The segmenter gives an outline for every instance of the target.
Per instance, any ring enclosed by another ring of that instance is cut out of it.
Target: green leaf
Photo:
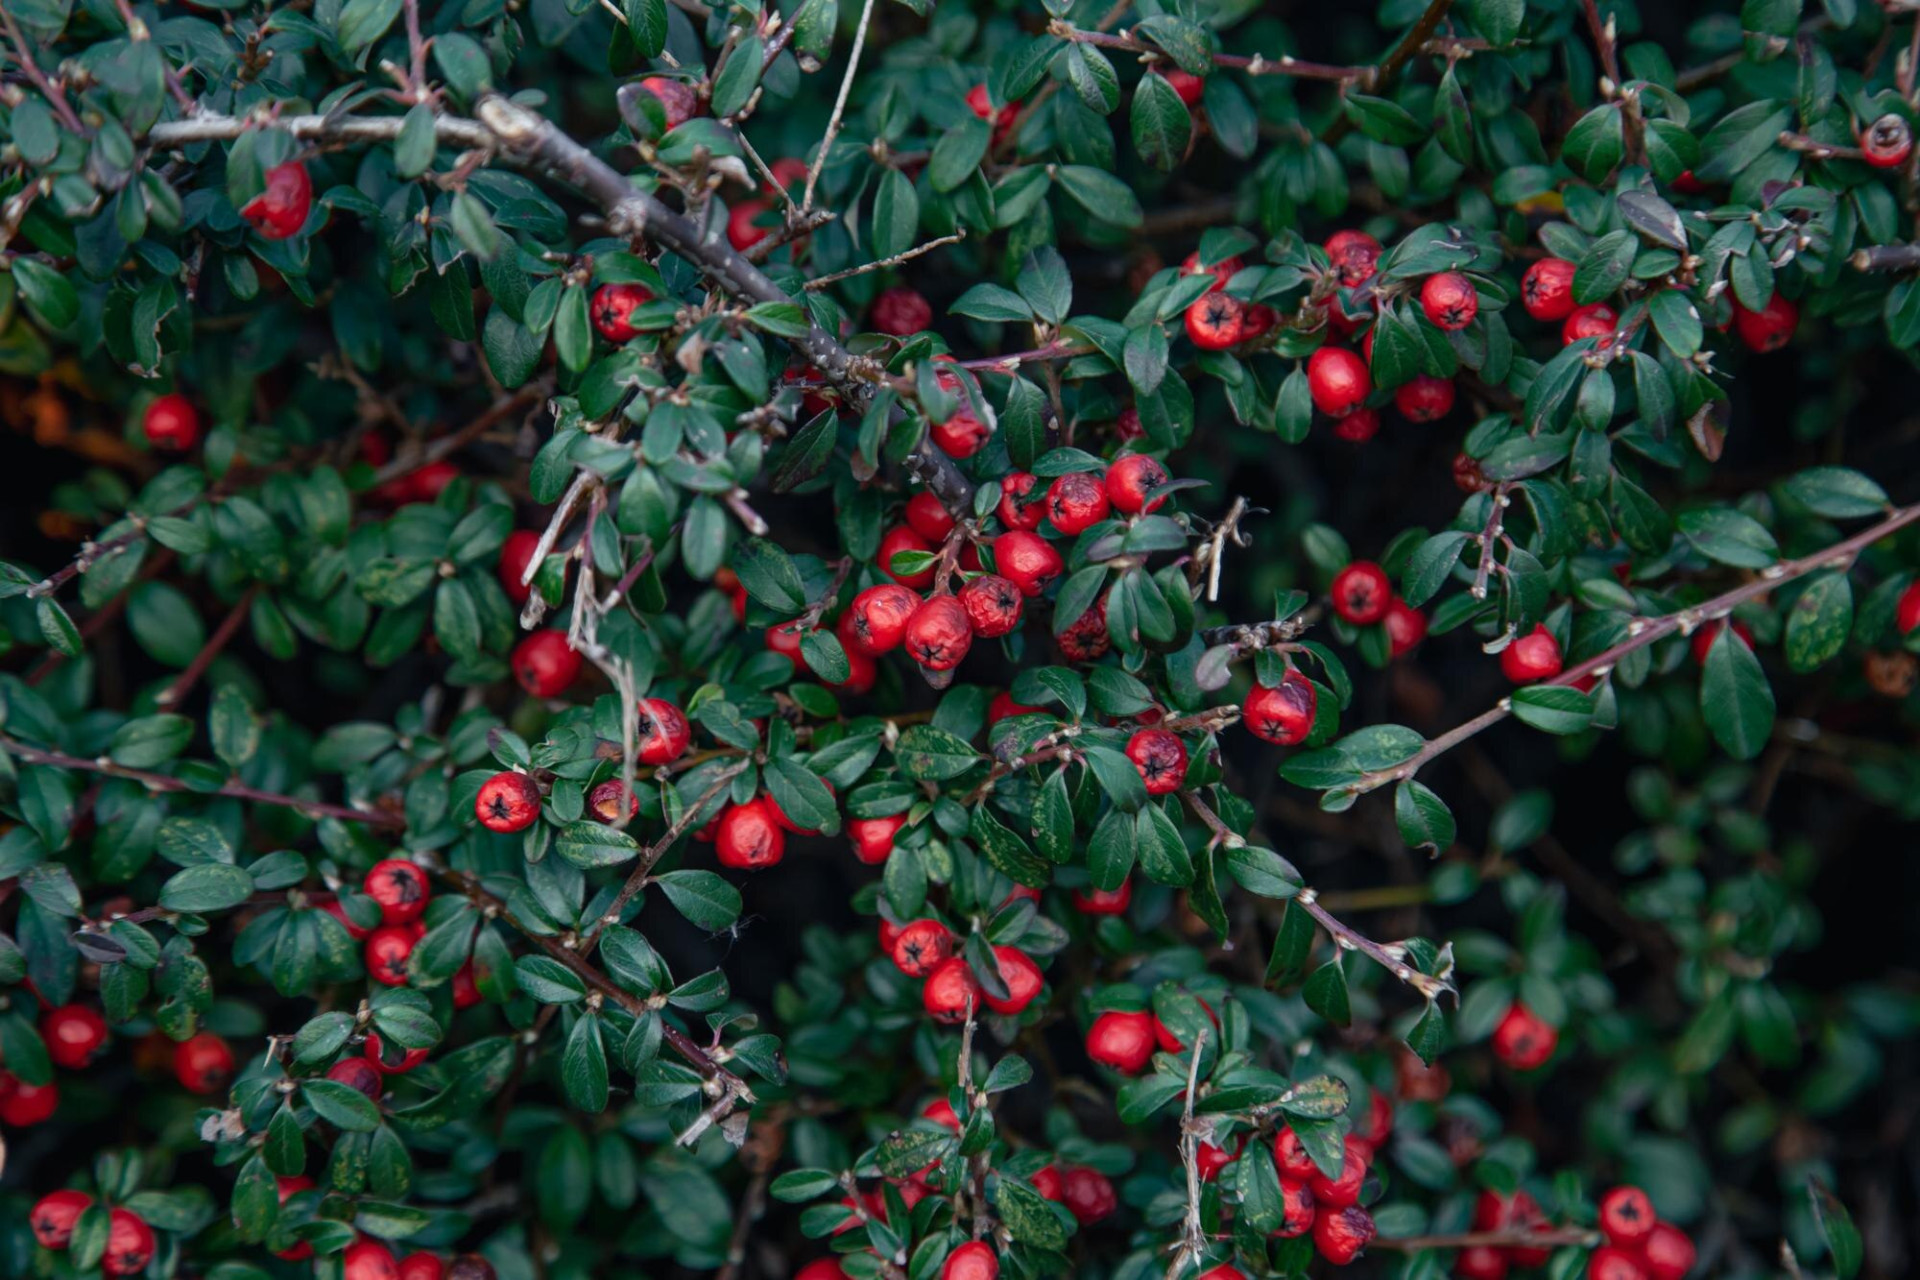
[[[1513,715],[1524,723],[1551,734],[1564,735],[1583,731],[1590,726],[1594,712],[1593,699],[1588,695],[1567,685],[1532,685],[1516,691],[1512,696]]]
[[[1787,614],[1783,650],[1790,667],[1797,672],[1811,671],[1837,655],[1845,646],[1853,621],[1852,589],[1847,574],[1842,571],[1830,571],[1811,578]]]
[[[739,891],[715,873],[702,870],[677,870],[653,877],[680,914],[698,927],[716,932],[728,928],[739,916],[744,904]]]
[[[1590,109],[1568,132],[1562,144],[1562,158],[1592,182],[1601,182],[1620,162],[1624,153],[1624,136],[1622,110],[1617,104],[1607,103]]]
[[[590,1013],[577,1020],[567,1039],[561,1061],[561,1081],[569,1103],[580,1110],[594,1115],[606,1110],[609,1094],[608,1065],[597,1016]]]
[[[301,1092],[306,1102],[321,1119],[347,1132],[371,1132],[380,1126],[380,1116],[376,1104],[357,1089],[343,1082],[322,1078],[301,1081]]]
[[[1888,507],[1887,495],[1879,485],[1857,471],[1840,467],[1816,467],[1801,471],[1784,482],[1782,487],[1787,495],[1816,514],[1833,519],[1857,518],[1879,514]]]
[[[1809,1196],[1821,1234],[1827,1244],[1838,1280],[1849,1280],[1859,1271],[1863,1258],[1862,1238],[1846,1208],[1834,1194],[1819,1182],[1809,1180]]]
[[[879,258],[893,257],[913,247],[920,221],[920,201],[911,180],[898,168],[888,168],[880,180],[875,193],[872,220],[872,242],[874,255]]]
[[[1192,131],[1192,121],[1189,111],[1170,84],[1161,76],[1149,74],[1141,77],[1135,89],[1130,115],[1130,125],[1133,144],[1143,161],[1155,168],[1169,171],[1176,167],[1186,150]]]
[[[944,781],[962,774],[980,762],[979,753],[963,740],[931,725],[918,724],[907,727],[900,735],[894,748],[895,758],[902,773],[914,781]]]
[[[765,537],[750,537],[740,544],[733,557],[732,566],[742,585],[754,599],[776,612],[786,615],[798,613],[807,603],[804,585],[797,568],[786,551]]]
[[[1026,1182],[1016,1178],[1002,1176],[998,1181],[994,1201],[1006,1230],[1015,1241],[1036,1249],[1057,1251],[1064,1248],[1070,1233],[1048,1201],[1044,1199]]]
[[[185,749],[194,734],[194,722],[183,715],[161,714],[130,720],[115,731],[109,749],[109,754],[115,763],[129,768],[148,769],[172,759]]]
[[[561,831],[554,847],[562,858],[575,866],[587,869],[619,865],[631,861],[640,854],[640,845],[636,839],[623,830],[590,820],[577,820],[567,824]]]
[[[928,180],[935,191],[945,193],[953,191],[975,174],[988,151],[991,134],[988,122],[978,119],[969,119],[948,129],[935,144],[930,155],[927,172]]]
[[[1710,507],[1682,512],[1677,520],[1680,531],[1700,553],[1712,559],[1741,568],[1762,569],[1771,565],[1779,556],[1778,546],[1770,532],[1750,516],[1727,507]]]
[[[984,802],[973,808],[968,829],[970,835],[990,863],[999,871],[1017,883],[1042,889],[1051,883],[1052,873],[1049,863],[1034,853],[1024,840],[990,813]]]
[[[1345,1026],[1350,1024],[1352,1016],[1349,987],[1341,957],[1336,951],[1335,956],[1312,973],[1302,989],[1302,997],[1309,1008],[1335,1026]]]
[[[1437,853],[1443,852],[1452,845],[1456,836],[1456,823],[1450,809],[1438,795],[1417,780],[1410,779],[1397,786],[1394,805],[1396,822],[1402,839],[1410,846],[1430,849]]]
[[[168,910],[196,914],[228,909],[246,901],[254,889],[252,876],[244,869],[221,862],[210,862],[188,867],[169,878],[161,888],[158,904]]]
[[[1702,714],[1712,734],[1722,748],[1737,759],[1752,759],[1764,748],[1772,732],[1776,702],[1757,657],[1729,626],[1720,630],[1708,652],[1700,692]]]
[[[760,81],[761,69],[765,58],[763,41],[758,35],[745,38],[735,45],[714,80],[711,96],[711,108],[714,116],[724,119],[735,115],[745,107]]]

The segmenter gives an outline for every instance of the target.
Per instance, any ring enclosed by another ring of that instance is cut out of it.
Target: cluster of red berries
[[[1560,325],[1563,346],[1587,339],[1599,339],[1603,348],[1616,329],[1620,315],[1606,301],[1576,305],[1573,291],[1576,263],[1551,256],[1535,261],[1522,276],[1521,299],[1524,308],[1534,320]],[[1755,352],[1770,352],[1783,348],[1791,339],[1798,324],[1798,306],[1777,293],[1757,312],[1735,303],[1732,308],[1732,327],[1745,345]]]
[[[1183,275],[1212,275],[1213,281],[1207,292],[1188,306],[1184,318],[1186,332],[1197,348],[1208,351],[1229,349],[1260,337],[1273,328],[1278,318],[1273,309],[1261,304],[1244,302],[1225,292],[1226,285],[1245,265],[1241,258],[1233,256],[1211,264],[1202,263],[1197,252],[1188,256],[1180,268]]]
[[[1548,1229],[1550,1224],[1535,1198],[1522,1188],[1507,1197],[1487,1189],[1476,1200],[1473,1222],[1474,1231],[1481,1233],[1527,1234]],[[1551,1245],[1474,1245],[1461,1250],[1455,1259],[1454,1274],[1462,1280],[1504,1280],[1510,1267],[1534,1268],[1544,1266],[1552,1255]]]
[[[997,1015],[1016,1017],[1026,1010],[1041,993],[1046,982],[1037,964],[1027,954],[1012,946],[993,946],[991,950],[1007,993],[1000,996],[982,986],[968,961],[960,954],[957,940],[947,925],[931,917],[896,926],[882,917],[879,929],[881,947],[903,974],[923,981],[922,996],[924,1010],[939,1023],[958,1024],[983,1005]]]
[[[1608,1242],[1591,1254],[1587,1273],[1589,1280],[1680,1280],[1693,1268],[1696,1258],[1695,1246],[1686,1232],[1671,1223],[1660,1220],[1644,1190],[1633,1186],[1617,1186],[1605,1194],[1599,1204],[1599,1225]]]
[[[102,1013],[86,1005],[70,1004],[49,1008],[43,1015],[38,1029],[52,1063],[65,1070],[81,1070],[89,1067],[105,1048],[110,1033]],[[231,1049],[219,1035],[202,1031],[169,1047],[162,1036],[149,1037],[183,1088],[201,1095],[216,1093],[232,1075],[236,1061]],[[8,1072],[0,1070],[0,1124],[23,1128],[45,1122],[56,1113],[59,1102],[59,1084],[31,1085]]]
[[[342,1253],[341,1280],[492,1280],[495,1268],[478,1254],[460,1254],[449,1264],[434,1254],[424,1251],[415,1251],[399,1258],[384,1244],[377,1240],[363,1236]]]
[[[1315,1164],[1290,1127],[1280,1126],[1272,1146],[1281,1184],[1283,1224],[1272,1237],[1289,1240],[1310,1234],[1319,1255],[1335,1266],[1346,1266],[1376,1237],[1373,1216],[1358,1204],[1378,1145],[1391,1129],[1391,1106],[1378,1093],[1367,1132],[1350,1134],[1344,1139],[1340,1172],[1331,1178]],[[1210,1144],[1201,1144],[1196,1160],[1203,1180],[1211,1181],[1236,1157]],[[1200,1280],[1246,1280],[1245,1274],[1228,1263],[1203,1273]]]
[[[156,1243],[154,1232],[147,1222],[130,1210],[118,1206],[110,1208],[108,1240],[99,1264],[103,1273],[110,1276],[138,1275],[145,1270],[155,1251]],[[42,1197],[29,1213],[29,1223],[36,1241],[47,1250],[61,1252],[69,1248],[78,1219],[94,1204],[92,1197],[78,1190],[59,1190]]]
[[[1343,567],[1334,577],[1329,592],[1330,604],[1337,616],[1358,627],[1384,626],[1392,656],[1397,658],[1412,650],[1426,637],[1429,623],[1424,613],[1411,607],[1393,590],[1388,576],[1379,564],[1371,561],[1355,561]]]

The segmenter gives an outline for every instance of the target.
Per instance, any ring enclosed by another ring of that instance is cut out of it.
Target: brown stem
[[[7,6],[0,5],[0,23],[14,47],[22,71],[47,100],[66,127],[77,136],[86,137],[88,132],[68,101],[62,89],[45,75],[33,58],[32,52]]]
[[[1366,84],[1369,90],[1377,92],[1396,78],[1406,65],[1430,40],[1449,11],[1451,0],[1429,0],[1429,4],[1416,23],[1367,79]]]
[[[212,662],[231,640],[247,617],[262,587],[256,582],[246,590],[189,664],[173,682],[157,696],[156,702],[160,707],[170,709],[178,706],[187,696]]]
[[[374,484],[385,483],[452,455],[521,409],[533,405],[545,397],[548,387],[542,382],[531,383],[496,401],[472,420],[450,434],[433,440],[412,455],[396,458],[374,474]]]
[[[684,835],[702,809],[731,784],[732,780],[751,766],[751,759],[742,759],[717,771],[711,785],[691,804],[685,808],[680,816],[663,835],[642,850],[634,868],[606,912],[586,936],[583,945],[590,945],[602,926],[617,922],[625,908],[644,887],[652,869],[673,843]]]
[[[1342,66],[1302,61],[1287,55],[1272,60],[1258,54],[1250,56],[1216,53],[1210,56],[1216,66],[1240,70],[1252,75],[1286,76],[1349,83],[1363,80],[1374,68],[1363,66]],[[1130,35],[1115,35],[1080,29],[1063,20],[1056,19],[1049,26],[1049,33],[1071,42],[1135,53],[1165,56],[1159,46]]]
[[[1861,249],[1855,252],[1849,260],[1855,269],[1865,272],[1896,271],[1908,271],[1920,269],[1920,244],[1906,244],[1875,246]]]

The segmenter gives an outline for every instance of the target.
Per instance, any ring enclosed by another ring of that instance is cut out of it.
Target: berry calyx
[[[391,925],[378,928],[368,937],[363,949],[363,957],[370,976],[382,984],[395,987],[406,985],[408,978],[408,961],[418,938],[412,927],[405,925]]]
[[[1040,993],[1044,985],[1044,978],[1036,964],[1026,954],[1011,946],[994,946],[992,950],[1009,993],[1006,997],[997,997],[983,986],[981,996],[986,1005],[996,1013],[1012,1016],[1023,1012]]]
[[[1371,375],[1365,363],[1358,354],[1344,347],[1324,346],[1314,352],[1308,362],[1308,386],[1313,403],[1320,412],[1330,417],[1343,417],[1361,407],[1372,391]]]
[[[269,169],[266,174],[264,190],[241,207],[240,214],[264,240],[284,240],[297,234],[304,226],[310,213],[312,198],[311,180],[303,164],[297,161],[288,161]]]
[[[742,804],[731,805],[722,813],[715,840],[716,858],[722,866],[739,869],[760,869],[778,864],[784,856],[785,833],[765,799],[757,797]]]
[[[1088,472],[1074,472],[1056,478],[1049,487],[1045,504],[1047,517],[1058,531],[1068,536],[1075,536],[1108,517],[1110,502],[1106,487],[1100,478]]]
[[[982,1241],[975,1240],[963,1243],[954,1249],[947,1257],[940,1273],[941,1280],[997,1280],[999,1269],[997,1256],[990,1245]]]
[[[1323,1209],[1317,1211],[1312,1233],[1315,1246],[1322,1257],[1335,1266],[1346,1266],[1375,1238],[1376,1228],[1370,1213],[1356,1207],[1346,1207],[1335,1210]]]
[[[869,315],[869,323],[874,331],[898,337],[906,337],[930,328],[933,318],[933,308],[926,298],[917,291],[905,286],[894,286],[883,291],[874,299]]]
[[[509,770],[496,773],[481,785],[475,799],[475,814],[480,823],[491,831],[504,834],[521,831],[532,825],[540,816],[542,797],[537,784],[525,774]]]
[[[510,665],[519,684],[530,695],[537,698],[555,698],[568,689],[579,675],[583,661],[582,656],[571,647],[563,631],[543,630],[525,637],[515,648],[510,659]]]
[[[1006,528],[1031,531],[1037,529],[1047,515],[1044,501],[1026,501],[1037,483],[1037,478],[1028,472],[1014,471],[1001,478],[1001,497],[996,508],[997,517]]]
[[[684,755],[691,743],[691,730],[684,713],[675,703],[661,698],[646,698],[639,701],[636,712],[635,731],[636,754],[641,765],[658,766],[677,760]]]
[[[663,109],[667,130],[676,129],[699,112],[699,99],[694,87],[687,81],[667,76],[654,75],[642,79],[640,86],[656,99]]]
[[[232,1075],[235,1063],[233,1052],[224,1039],[210,1032],[201,1032],[175,1045],[172,1064],[174,1075],[181,1085],[189,1091],[201,1095],[211,1095],[221,1090]]]
[[[589,316],[594,329],[606,340],[617,345],[624,344],[642,332],[631,323],[631,311],[654,298],[651,291],[638,283],[609,283],[598,286],[589,303]]]
[[[1036,534],[1022,530],[1014,530],[1000,535],[993,540],[992,548],[995,567],[999,574],[1011,582],[1025,597],[1034,598],[1043,593],[1064,570],[1064,560],[1050,544]]]
[[[953,1024],[964,1022],[970,1007],[977,1007],[980,1001],[980,988],[966,960],[958,955],[937,963],[928,975],[923,990],[923,1004],[927,1013],[939,1022]]]
[[[1170,475],[1157,459],[1144,454],[1127,454],[1116,460],[1108,471],[1105,482],[1107,494],[1113,508],[1127,515],[1151,513],[1163,505],[1169,495],[1147,496],[1153,490],[1170,482]]]
[[[1776,293],[1761,309],[1754,311],[1735,304],[1733,314],[1734,328],[1743,343],[1754,352],[1764,353],[1780,350],[1791,341],[1798,322],[1798,308],[1796,304]]]
[[[187,451],[198,442],[201,429],[198,411],[187,397],[177,392],[158,396],[149,403],[143,416],[142,431],[149,444],[154,448],[172,451]]]
[[[1186,332],[1195,345],[1203,350],[1223,350],[1233,347],[1244,339],[1246,327],[1246,308],[1239,300],[1223,292],[1211,291],[1188,306],[1184,319]]]
[[[908,620],[904,643],[908,656],[928,671],[948,671],[959,665],[970,649],[973,633],[967,608],[953,595],[940,595],[926,599]]]
[[[1564,321],[1574,311],[1573,283],[1577,267],[1573,262],[1555,256],[1535,261],[1522,277],[1521,292],[1523,307],[1534,320],[1555,323]]]
[[[1133,733],[1124,751],[1140,774],[1149,795],[1165,795],[1179,790],[1185,778],[1188,762],[1185,746],[1176,734],[1162,729],[1143,729]]]
[[[1010,580],[997,574],[983,574],[968,581],[960,590],[958,598],[965,610],[974,634],[985,639],[999,638],[1013,632],[1021,622],[1025,598]]]
[[[1879,117],[1857,137],[1864,158],[1869,165],[1884,169],[1896,168],[1905,163],[1913,151],[1912,132],[1906,120],[1897,114],[1888,113]]]
[[[69,1245],[75,1225],[81,1215],[93,1202],[92,1197],[78,1190],[64,1189],[46,1194],[35,1204],[29,1214],[29,1222],[36,1241],[43,1247],[50,1250],[65,1250]]]
[[[870,865],[885,863],[893,851],[895,838],[908,821],[905,813],[883,817],[850,819],[845,827],[858,861]]]
[[[919,591],[932,586],[936,570],[931,563],[916,571],[896,571],[893,567],[894,557],[903,552],[932,552],[932,546],[905,524],[890,528],[883,536],[875,560],[876,567],[898,584]]]
[[[96,1009],[82,1005],[65,1005],[49,1010],[41,1019],[40,1032],[49,1056],[56,1065],[69,1070],[85,1068],[108,1040],[108,1029],[105,1019]]]
[[[942,502],[930,491],[923,490],[914,494],[905,504],[904,515],[907,523],[914,531],[931,544],[941,543],[954,528],[954,519]]]
[[[1599,1224],[1610,1243],[1626,1247],[1638,1245],[1652,1233],[1658,1217],[1645,1191],[1638,1187],[1629,1185],[1612,1188],[1602,1197],[1599,1204]]]
[[[1469,326],[1477,314],[1478,297],[1472,281],[1460,272],[1445,272],[1427,276],[1419,292],[1422,312],[1428,321],[1444,331],[1457,332]]]
[[[1529,684],[1557,676],[1562,669],[1562,654],[1557,638],[1543,625],[1537,625],[1532,632],[1516,638],[1500,653],[1502,672],[1514,684]]]
[[[1511,1005],[1494,1031],[1492,1045],[1496,1058],[1515,1070],[1530,1071],[1546,1064],[1557,1046],[1558,1032],[1525,1004],[1517,1001]]]
[[[1371,626],[1384,618],[1391,604],[1392,594],[1390,582],[1384,570],[1375,562],[1357,561],[1343,567],[1335,577],[1330,588],[1331,604],[1336,614],[1346,621],[1358,626]]]
[[[936,967],[954,954],[954,936],[945,924],[933,919],[919,919],[901,928],[888,949],[894,963],[904,974],[923,979]]]
[[[110,1212],[108,1241],[100,1262],[101,1269],[106,1275],[125,1276],[136,1275],[145,1270],[155,1251],[155,1236],[150,1226],[132,1211],[117,1207]]]
[[[1396,389],[1394,398],[1395,406],[1402,416],[1415,423],[1425,423],[1437,421],[1452,411],[1455,403],[1455,386],[1451,379],[1421,374]]]
[[[1593,338],[1604,338],[1614,332],[1619,317],[1612,307],[1602,301],[1573,308],[1568,314],[1562,326],[1562,345],[1570,345],[1581,340]]]
[[[1155,1049],[1154,1018],[1150,1012],[1116,1011],[1104,1012],[1097,1017],[1087,1033],[1086,1046],[1089,1057],[1096,1062],[1127,1075],[1137,1075],[1147,1066]]]
[[[1108,597],[1103,594],[1077,619],[1058,635],[1057,642],[1062,653],[1072,662],[1083,663],[1094,661],[1105,654],[1111,646],[1107,612]]]
[[[431,896],[431,890],[426,873],[419,865],[409,860],[396,858],[379,861],[367,873],[363,882],[363,892],[380,905],[383,922],[387,924],[402,924],[418,919],[424,912]]]

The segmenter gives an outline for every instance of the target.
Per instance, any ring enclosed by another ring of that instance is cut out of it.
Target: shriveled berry
[[[595,820],[605,824],[618,824],[633,819],[639,813],[639,800],[620,779],[607,779],[595,785],[588,794],[587,807]]]
[[[1330,588],[1331,605],[1338,616],[1354,625],[1370,626],[1384,618],[1390,606],[1392,596],[1391,585],[1385,572],[1378,564],[1368,561],[1354,561],[1339,571]]]
[[[1311,1189],[1305,1181],[1282,1179],[1281,1186],[1283,1217],[1282,1226],[1272,1234],[1277,1238],[1290,1239],[1307,1234],[1313,1227],[1318,1211],[1318,1207]]]
[[[572,648],[563,632],[555,630],[542,630],[525,637],[515,648],[510,660],[510,665],[520,686],[530,695],[537,698],[554,698],[567,690],[579,675],[583,661],[582,656]]]
[[[1018,626],[1023,613],[1024,597],[1010,580],[997,574],[982,574],[968,581],[960,590],[958,597],[967,614],[973,633],[980,638],[993,639],[1009,634]]]
[[[1105,479],[1106,492],[1113,508],[1127,515],[1151,513],[1163,505],[1169,495],[1148,496],[1151,491],[1168,483],[1170,478],[1166,470],[1158,460],[1143,454],[1127,454],[1116,460],[1109,469]]]
[[[1557,1045],[1558,1032],[1521,1001],[1511,1005],[1494,1031],[1492,1045],[1496,1057],[1515,1070],[1528,1071],[1536,1069],[1549,1061]]]
[[[142,430],[149,444],[158,449],[180,451],[191,449],[198,441],[201,429],[198,411],[187,397],[178,393],[169,393],[155,398],[148,405],[142,419]]]
[[[924,590],[932,585],[935,573],[934,566],[930,563],[920,570],[908,572],[894,570],[893,565],[894,556],[904,552],[932,552],[933,546],[904,524],[889,529],[883,536],[875,560],[876,568],[899,584],[917,591]]]
[[[953,595],[937,595],[925,600],[908,620],[904,646],[909,657],[928,671],[948,671],[959,665],[969,650],[974,636],[966,607]]]
[[[880,817],[848,819],[846,830],[857,858],[862,862],[871,865],[885,863],[893,851],[895,838],[908,821],[906,813]]]
[[[659,766],[679,759],[691,744],[691,731],[687,719],[678,705],[666,699],[651,697],[640,700],[636,709],[635,734],[635,748],[639,763],[648,766]]]
[[[1889,113],[1880,116],[1866,129],[1858,135],[1858,141],[1864,158],[1869,165],[1885,169],[1897,168],[1904,163],[1913,152],[1913,139],[1911,130],[1905,119],[1897,114]]]
[[[1428,321],[1444,331],[1453,332],[1465,329],[1476,317],[1478,306],[1478,296],[1472,281],[1460,272],[1444,272],[1428,276],[1422,284],[1420,299],[1423,314]]]
[[[1537,321],[1556,323],[1566,320],[1574,309],[1573,284],[1576,268],[1573,262],[1555,257],[1539,259],[1530,266],[1522,278],[1521,293],[1523,306],[1530,316]]]
[[[1347,1266],[1375,1237],[1376,1227],[1370,1214],[1356,1206],[1337,1209],[1320,1209],[1317,1213],[1312,1233],[1315,1246],[1322,1257],[1335,1266]]]
[[[1142,729],[1132,735],[1124,751],[1140,774],[1149,795],[1164,795],[1179,790],[1184,780],[1188,761],[1185,746],[1176,734],[1162,729]]]
[[[304,165],[297,161],[288,161],[267,170],[264,190],[247,202],[238,212],[264,240],[284,240],[298,234],[308,220],[312,201],[311,180]]]
[[[482,784],[476,796],[475,811],[477,819],[489,830],[500,833],[512,833],[526,829],[538,819],[541,811],[541,795],[537,784],[525,774],[513,771],[503,771],[495,774]]]
[[[607,341],[617,344],[624,344],[639,334],[640,330],[631,323],[631,312],[653,298],[651,291],[638,283],[607,283],[595,290],[589,305],[589,315],[594,329]]]
[[[954,956],[938,963],[928,975],[923,990],[923,1004],[926,1012],[939,1022],[956,1023],[965,1021],[969,1007],[979,1006],[981,993],[978,983],[965,958]]]
[[[1201,350],[1223,350],[1237,345],[1245,336],[1246,322],[1245,305],[1237,299],[1223,292],[1214,291],[1204,295],[1187,308],[1184,321],[1187,335]]]
[[[41,1019],[40,1032],[49,1056],[56,1065],[69,1070],[84,1069],[107,1042],[108,1035],[107,1022],[99,1011],[84,1005],[71,1004],[50,1009]]]
[[[1106,487],[1099,477],[1089,472],[1074,472],[1056,478],[1049,487],[1045,505],[1047,516],[1057,530],[1068,536],[1075,536],[1108,517],[1110,504]]]
[[[431,888],[425,871],[417,864],[407,859],[391,858],[376,863],[366,874],[362,887],[365,894],[380,904],[383,922],[387,924],[402,924],[418,919],[424,912],[431,896]]]
[[[943,503],[930,491],[922,490],[910,497],[904,507],[904,517],[909,527],[930,544],[937,544],[943,541],[954,528],[954,518]]]
[[[1372,391],[1371,375],[1365,363],[1357,353],[1342,347],[1322,346],[1308,360],[1308,382],[1311,398],[1317,410],[1331,417],[1343,417],[1361,407]]]
[[[1397,389],[1394,397],[1396,409],[1409,421],[1420,423],[1438,421],[1453,410],[1456,394],[1452,379],[1420,374]]]
[[[901,928],[889,949],[890,956],[902,972],[917,978],[924,978],[939,964],[954,954],[954,936],[945,924],[933,919],[919,919]]]
[[[1014,530],[1000,535],[993,540],[993,559],[998,574],[1012,582],[1022,595],[1031,598],[1041,595],[1064,570],[1064,560],[1048,542],[1036,534],[1022,530]]]
[[[235,1060],[232,1050],[223,1038],[210,1032],[201,1032],[175,1045],[173,1053],[173,1072],[182,1087],[195,1094],[210,1095],[221,1090],[233,1073]]]
[[[65,1250],[69,1245],[75,1225],[81,1215],[93,1202],[92,1197],[78,1190],[64,1189],[46,1194],[34,1205],[29,1215],[29,1222],[36,1241],[43,1247],[50,1250]]]
[[[1155,1049],[1154,1018],[1150,1012],[1108,1011],[1099,1015],[1088,1031],[1086,1045],[1088,1055],[1093,1061],[1128,1075],[1138,1075],[1147,1065]]]
[[[1108,598],[1104,593],[1077,619],[1058,635],[1057,640],[1062,653],[1072,662],[1090,662],[1104,655],[1112,645],[1107,613]]]
[[[1529,684],[1557,676],[1562,669],[1562,656],[1559,644],[1553,633],[1543,625],[1537,625],[1532,632],[1516,638],[1500,653],[1502,672],[1515,684]]]
[[[417,939],[412,929],[404,924],[377,928],[368,938],[363,948],[365,963],[370,975],[377,981],[390,986],[404,986],[408,980],[408,961]]]
[[[1037,483],[1037,478],[1028,472],[1013,471],[1001,478],[1001,496],[995,510],[1002,524],[1009,530],[1035,530],[1047,516],[1044,494],[1039,500],[1027,501]]]
[[[1136,407],[1130,406],[1120,412],[1115,422],[1115,433],[1118,440],[1124,444],[1144,437],[1146,433]]]
[[[785,832],[775,818],[764,798],[757,797],[742,804],[732,805],[723,812],[716,835],[716,858],[722,866],[740,869],[760,869],[778,864],[784,856]]]
[[[1333,233],[1323,246],[1342,287],[1350,289],[1359,287],[1374,276],[1383,247],[1375,237],[1356,229],[1344,229]]]
[[[640,86],[658,100],[663,110],[668,131],[677,128],[699,112],[699,98],[694,88],[687,80],[657,75],[647,77],[640,82]]]
[[[875,331],[898,337],[906,337],[929,328],[933,319],[933,310],[926,298],[916,290],[905,286],[895,286],[881,292],[875,299],[870,310],[869,321]]]
[[[1453,480],[1457,489],[1465,494],[1486,491],[1492,487],[1483,472],[1478,459],[1464,452],[1455,456],[1451,468]]]

